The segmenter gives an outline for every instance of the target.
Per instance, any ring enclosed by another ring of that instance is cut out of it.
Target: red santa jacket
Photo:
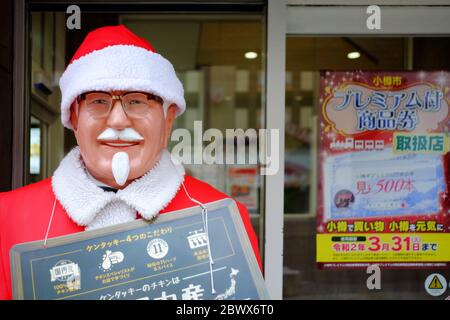
[[[9,253],[12,246],[20,243],[45,239],[46,234],[55,198],[51,183],[51,177],[42,181],[5,193],[0,193],[0,299],[12,299],[12,294]],[[184,184],[191,197],[205,204],[206,203],[229,197],[207,184],[185,174]],[[61,204],[57,201],[48,238],[56,237],[84,231],[84,227],[77,225],[67,214]],[[237,202],[239,210],[256,258],[261,269],[261,262],[258,247],[258,241],[251,224],[247,209],[241,204]],[[159,214],[191,207],[198,205],[191,201],[181,187],[175,196]]]

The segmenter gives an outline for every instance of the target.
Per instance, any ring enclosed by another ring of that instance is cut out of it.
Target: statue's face
[[[98,180],[111,186],[118,188],[126,186],[133,180],[142,176],[154,166],[158,159],[161,151],[167,147],[167,143],[176,114],[176,105],[171,105],[168,109],[165,117],[161,101],[148,100],[148,108],[145,113],[137,117],[125,112],[121,101],[114,100],[109,114],[100,117],[93,114],[92,103],[103,103],[102,99],[93,100],[92,96],[87,96],[73,103],[71,111],[71,120],[83,160],[90,174]],[[129,173],[125,184],[121,186],[117,184],[112,171],[112,162],[114,155],[120,152],[125,152],[129,159]],[[115,91],[110,94],[118,95],[126,93],[121,91]]]

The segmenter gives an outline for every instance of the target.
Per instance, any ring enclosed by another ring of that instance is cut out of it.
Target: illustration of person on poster
[[[450,179],[449,166],[449,101],[450,73],[445,71],[427,72],[370,72],[356,71],[340,72],[322,71],[321,76],[320,168],[317,250],[317,262],[324,267],[363,267],[372,263],[400,267],[445,266],[450,261],[449,244],[449,203],[448,192]]]

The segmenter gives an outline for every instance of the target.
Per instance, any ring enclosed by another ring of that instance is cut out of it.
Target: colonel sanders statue
[[[150,220],[163,213],[195,206],[228,197],[207,184],[185,174],[183,166],[172,160],[167,145],[175,118],[184,112],[186,106],[182,86],[171,63],[155,51],[149,42],[139,37],[123,26],[108,26],[90,32],[76,52],[59,81],[62,94],[61,113],[62,124],[74,132],[78,145],[66,155],[52,177],[44,180],[0,195],[0,299],[12,299],[9,251],[14,244],[61,236],[132,221],[139,218]],[[256,257],[261,267],[257,240],[245,206],[237,204]]]

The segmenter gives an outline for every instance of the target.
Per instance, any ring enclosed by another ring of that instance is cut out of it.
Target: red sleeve
[[[0,300],[6,300],[11,299],[9,291],[7,286],[4,266],[3,266],[5,258],[3,255],[2,232],[2,227],[4,226],[3,219],[3,215],[2,200],[2,196],[0,193]]]
[[[0,300],[7,300],[11,299],[9,295],[6,282],[3,265],[3,256],[2,258],[0,254]],[[0,239],[0,247],[1,245],[1,237]]]
[[[251,244],[257,261],[260,269],[262,273],[262,264],[260,254],[259,252],[258,239],[251,223],[250,216],[249,216],[247,208],[242,204],[236,201],[237,205],[243,222],[249,239]]]

